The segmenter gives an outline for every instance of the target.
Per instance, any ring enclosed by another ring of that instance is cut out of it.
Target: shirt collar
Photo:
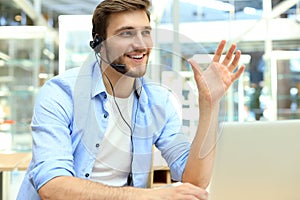
[[[106,89],[104,84],[102,75],[101,74],[101,70],[98,64],[98,62],[94,62],[91,67],[92,69],[92,85],[91,98],[93,98],[97,95],[101,93],[106,93]],[[143,87],[144,81],[145,81],[143,77],[139,78],[138,78],[135,80],[134,87],[136,94],[139,99],[140,103],[147,103],[147,96],[145,92],[143,91]]]
[[[145,85],[145,81],[146,81],[144,77],[140,77],[142,78],[137,78],[135,81],[134,87],[135,89],[136,95],[139,100],[139,103],[143,104],[147,104],[148,102],[148,97],[146,91],[145,93],[145,88],[146,90],[144,83]]]
[[[92,71],[92,90],[91,97],[93,98],[97,95],[103,92],[106,92],[106,90],[101,73],[100,66],[99,68],[98,62],[94,62],[91,67],[93,68]]]

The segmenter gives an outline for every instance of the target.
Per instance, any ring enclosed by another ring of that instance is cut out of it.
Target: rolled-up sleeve
[[[186,136],[182,131],[182,119],[180,109],[178,109],[179,102],[174,101],[174,96],[170,93],[163,108],[165,112],[165,123],[163,128],[160,133],[156,139],[155,144],[157,148],[161,151],[162,156],[167,162],[171,172],[172,179],[177,181],[181,181],[182,175],[185,167],[189,152],[191,144]]]
[[[51,179],[58,176],[73,176],[75,175],[73,163],[73,155],[72,140],[71,136],[72,132],[72,94],[70,86],[65,82],[64,82],[58,77],[49,81],[41,88],[37,97],[31,124],[33,143],[33,154],[32,167],[29,173],[30,181],[37,190]]]

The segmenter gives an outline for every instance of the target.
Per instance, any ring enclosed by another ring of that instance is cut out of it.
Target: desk
[[[27,152],[28,153],[17,153],[15,152],[3,153],[4,152],[0,153],[0,200],[2,200],[4,191],[3,190],[3,172],[5,171],[22,170],[26,170],[29,163],[31,159],[31,153]]]

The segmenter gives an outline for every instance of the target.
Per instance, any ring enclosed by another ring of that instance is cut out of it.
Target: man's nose
[[[141,32],[140,32],[136,34],[134,38],[133,44],[135,48],[139,48],[139,49],[143,48],[147,48],[151,47],[151,39],[152,38],[143,36]]]

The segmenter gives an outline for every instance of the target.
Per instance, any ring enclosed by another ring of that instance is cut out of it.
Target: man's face
[[[103,43],[103,47],[101,52],[104,58],[106,58],[108,62],[111,62],[117,64],[125,64],[127,72],[126,75],[133,77],[139,77],[144,75],[146,71],[147,64],[151,50],[153,45],[152,41],[150,24],[147,16],[144,11],[130,11],[126,12],[116,13],[110,16],[108,25],[107,30],[107,40]]]

